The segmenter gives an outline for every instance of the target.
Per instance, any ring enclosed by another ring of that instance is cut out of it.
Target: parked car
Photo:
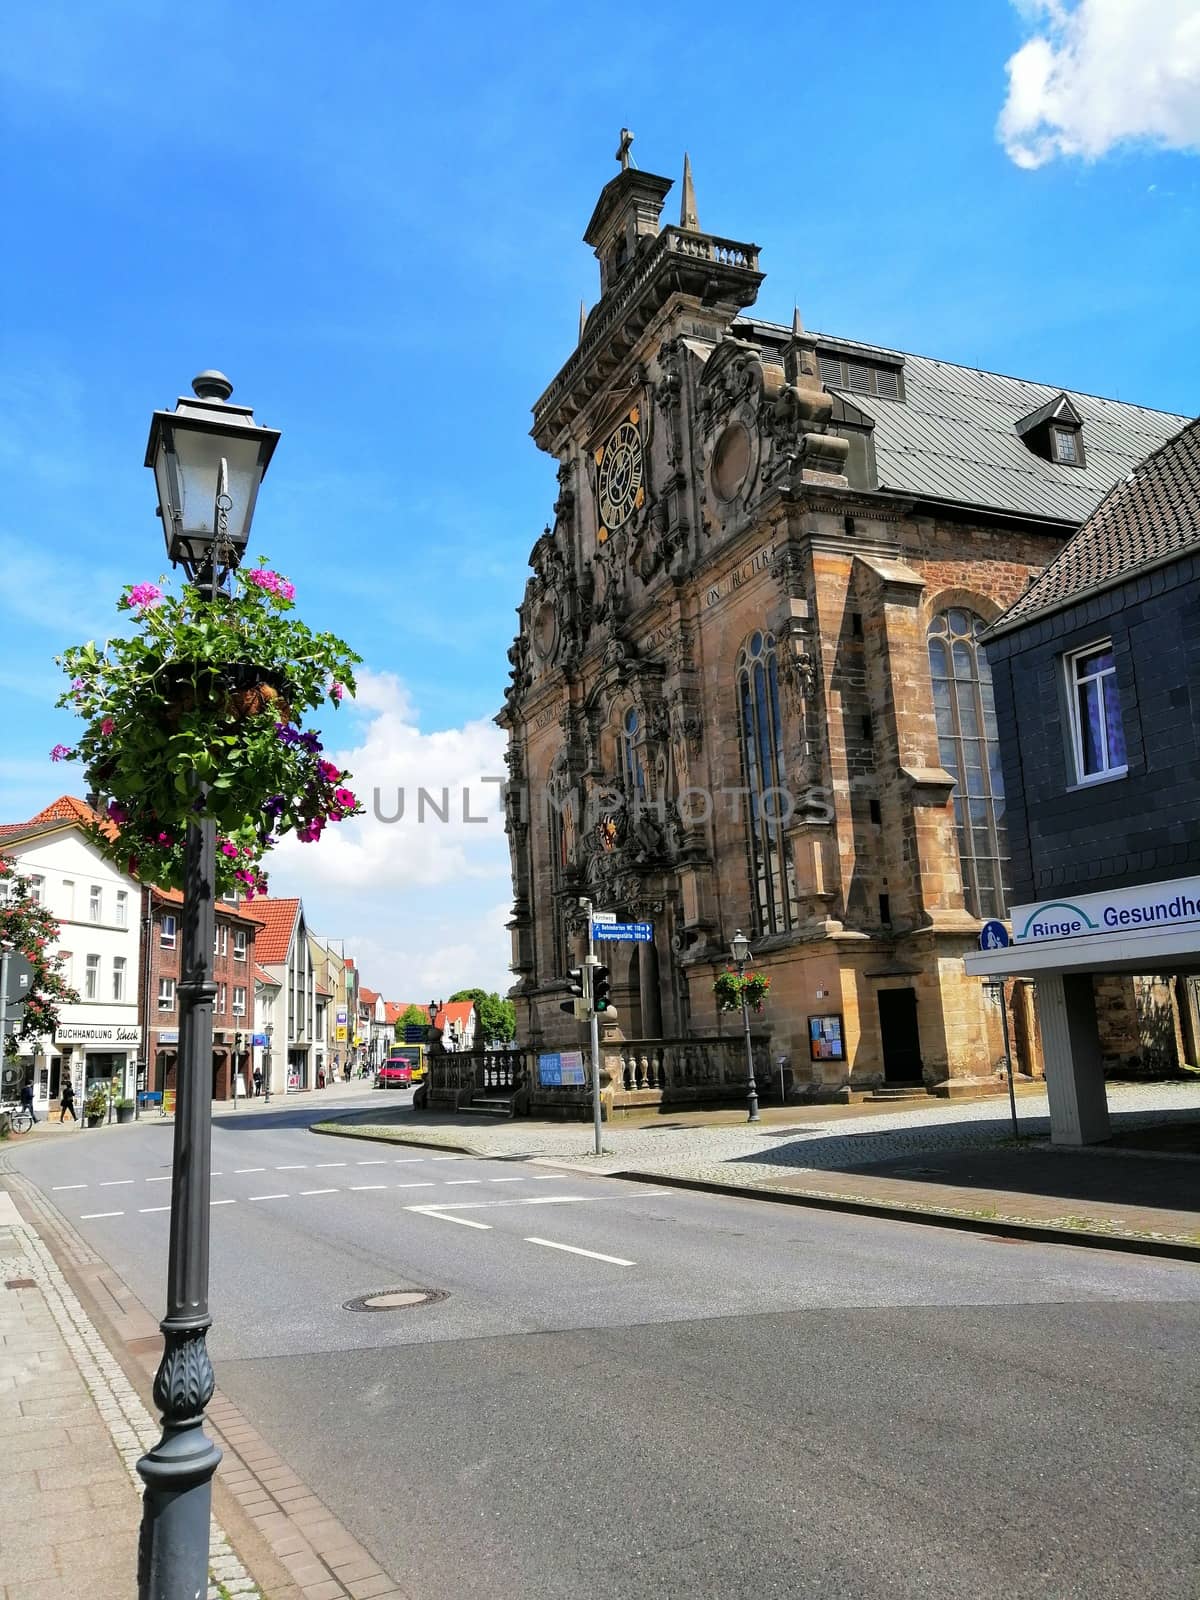
[[[395,1088],[411,1086],[412,1080],[411,1064],[405,1060],[388,1060],[376,1073],[375,1088]]]

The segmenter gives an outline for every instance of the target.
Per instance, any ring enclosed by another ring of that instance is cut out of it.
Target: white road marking
[[[370,1190],[383,1190],[388,1186],[384,1184],[365,1184],[363,1185],[351,1185],[349,1187],[352,1192],[358,1192]]]
[[[487,1231],[491,1231],[491,1225],[458,1216],[446,1214],[440,1210],[416,1206],[405,1209],[438,1219]]]
[[[393,1158],[392,1164],[422,1164],[427,1158]]]
[[[171,1182],[171,1175],[165,1175],[163,1176],[148,1177],[143,1181],[150,1182]]]
[[[264,1167],[250,1167],[252,1168],[239,1169],[235,1169],[235,1175],[250,1173],[255,1173],[262,1172],[266,1170]]]
[[[324,1195],[339,1192],[337,1188],[323,1188],[304,1191],[300,1191],[300,1196]]]
[[[546,1247],[555,1249],[617,1265],[627,1267],[637,1265],[633,1261],[538,1237],[529,1236],[525,1241]]]
[[[565,1177],[565,1175],[556,1173],[544,1173],[542,1174],[532,1175],[530,1181],[551,1181]]]
[[[273,1170],[306,1170],[308,1164],[286,1164],[284,1165],[277,1165]]]
[[[374,1158],[358,1160],[355,1164],[362,1165],[379,1165],[386,1164],[386,1158]]]
[[[398,1189],[409,1189],[419,1187],[430,1187],[435,1185],[432,1181],[423,1181],[419,1182],[410,1182],[398,1184],[394,1186]]]
[[[273,1193],[248,1197],[252,1201],[257,1201],[274,1200],[291,1197],[285,1193]]]
[[[132,1178],[120,1180],[105,1180],[100,1182],[99,1186],[103,1187],[110,1186],[131,1185],[134,1181]]]
[[[68,1190],[84,1189],[88,1186],[82,1182],[78,1184],[58,1185],[52,1187],[53,1192]]]
[[[330,1162],[315,1163],[314,1168],[328,1168],[343,1167],[348,1164],[344,1161],[334,1161]]]
[[[474,1180],[450,1180],[446,1181],[445,1186],[453,1186],[476,1185],[482,1184],[484,1180],[480,1179]]]
[[[227,1198],[225,1199],[220,1199],[210,1200],[210,1206],[216,1206],[229,1205],[237,1203],[235,1199],[231,1198]]]
[[[223,1172],[219,1171],[210,1171],[210,1177],[215,1177],[224,1176]]]
[[[494,1183],[509,1183],[513,1182],[524,1181],[523,1177],[517,1176],[508,1176],[506,1177],[493,1178],[486,1181]]]
[[[124,1211],[111,1211],[102,1213],[82,1214],[81,1220],[91,1220],[100,1218],[115,1217],[119,1217],[124,1215]]]
[[[154,1212],[170,1211],[170,1206],[155,1206],[153,1207],[139,1208],[139,1214],[144,1214]]]
[[[473,1158],[463,1154],[448,1154],[433,1156],[427,1159],[435,1161],[459,1161]]]

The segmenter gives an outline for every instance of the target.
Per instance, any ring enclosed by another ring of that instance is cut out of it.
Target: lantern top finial
[[[193,391],[197,398],[224,401],[229,399],[233,391],[233,385],[224,374],[214,369],[207,369],[195,377],[192,382]]]

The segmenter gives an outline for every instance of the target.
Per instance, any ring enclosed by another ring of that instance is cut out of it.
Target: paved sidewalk
[[[128,1600],[135,1587],[142,1486],[134,1464],[160,1431],[96,1331],[35,1229],[22,1219],[9,1193],[0,1192],[0,1391],[0,1500],[4,1507],[0,1536],[0,1583],[5,1600]],[[261,1600],[261,1595],[214,1522],[212,1531],[210,1600],[236,1596]]]
[[[1026,1093],[1017,1104],[1021,1141],[1013,1141],[1007,1102],[919,1103],[904,1107],[774,1107],[752,1126],[740,1112],[692,1113],[603,1128],[603,1155],[594,1156],[590,1126],[397,1112],[371,1117],[367,1112],[317,1126],[318,1130],[463,1149],[479,1154],[540,1159],[584,1170],[620,1174],[826,1206],[964,1225],[996,1224],[1089,1242],[1131,1241],[1200,1259],[1200,1084],[1111,1084],[1109,1096],[1115,1137],[1112,1144],[1080,1150],[1051,1147],[1045,1093]]]

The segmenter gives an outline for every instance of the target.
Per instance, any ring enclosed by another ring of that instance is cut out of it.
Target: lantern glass
[[[748,959],[750,951],[750,941],[741,930],[738,930],[731,941],[731,952],[735,963],[740,965],[745,963]]]

